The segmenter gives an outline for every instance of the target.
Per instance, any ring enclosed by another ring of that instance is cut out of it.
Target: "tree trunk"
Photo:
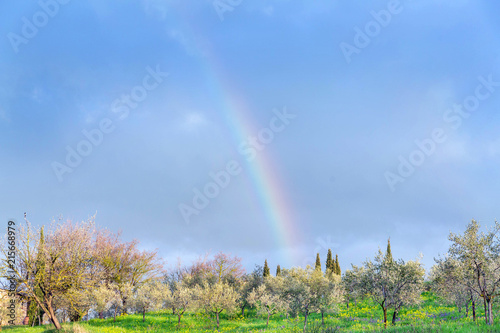
[[[103,319],[103,312],[101,312],[103,311],[99,312],[99,319]]]
[[[395,309],[393,313],[392,321],[392,325],[395,325],[396,323],[397,316],[398,310]]]
[[[126,314],[126,310],[127,298],[122,298],[123,309],[122,310],[122,314]]]
[[[308,313],[306,311],[305,315],[304,326],[303,331],[304,333],[306,332],[307,322],[308,317]]]
[[[220,325],[219,318],[219,312],[216,312],[216,318],[217,326],[217,330],[218,330]]]
[[[472,300],[472,306],[473,320],[475,323],[476,319],[476,313],[475,302],[476,301]]]
[[[483,300],[485,313],[485,320],[486,324],[488,324],[488,320],[487,307],[486,298],[487,297],[483,296]]]
[[[244,305],[242,308],[242,314],[241,312],[242,317],[244,317],[244,313],[245,307]]]
[[[468,300],[465,306],[465,316],[467,319],[469,312],[469,302]]]
[[[61,329],[61,326],[56,316],[51,302],[46,302],[48,303],[47,306],[49,312],[49,316],[54,325],[57,330]]]
[[[181,322],[181,318],[182,314],[178,314],[178,326],[179,326]]]
[[[117,307],[115,307],[114,312],[114,322],[116,322],[116,317]]]
[[[321,314],[322,320],[322,326],[324,326],[325,325],[324,320],[324,313],[322,310]]]
[[[493,325],[494,321],[493,322],[492,306],[492,302],[493,304],[491,297],[488,301],[488,309],[489,321],[489,325]]]
[[[142,312],[143,314],[143,322],[145,322],[145,312],[146,312],[144,307]]]
[[[384,306],[383,308],[384,322],[384,327],[386,330],[387,326],[387,310]]]

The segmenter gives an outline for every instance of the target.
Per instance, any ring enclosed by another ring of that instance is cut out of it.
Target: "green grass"
[[[418,306],[403,309],[395,326],[391,325],[392,312],[389,313],[389,323],[386,332],[464,332],[500,332],[500,318],[498,318],[499,323],[492,326],[485,325],[484,312],[477,308],[478,321],[474,324],[471,312],[466,319],[464,312],[459,313],[455,307],[443,303],[433,295],[425,292],[422,296],[422,303]],[[78,333],[159,332],[175,332],[180,333],[193,332],[197,333],[206,332],[216,332],[214,318],[201,314],[188,314],[184,316],[180,327],[177,326],[177,317],[168,312],[155,312],[146,314],[146,321],[142,323],[142,315],[130,315],[118,317],[116,323],[111,319],[100,320],[96,319],[75,324],[63,324],[64,332]],[[355,305],[351,304],[348,310],[345,304],[341,305],[336,313],[327,316],[325,322],[330,332],[383,332],[382,312],[377,305],[369,301],[363,301]],[[220,332],[302,332],[303,322],[303,317],[285,319],[283,315],[272,316],[268,328],[264,318],[256,316],[255,311],[247,311],[244,318],[240,315],[230,316],[222,314]],[[3,327],[4,332],[17,333],[57,332],[51,326],[46,326],[31,328],[20,326],[16,327]],[[308,327],[310,332],[320,332],[321,316],[314,313],[310,318]],[[495,314],[500,312],[498,305],[494,310]]]

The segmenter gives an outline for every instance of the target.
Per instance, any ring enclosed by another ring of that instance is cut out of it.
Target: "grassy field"
[[[395,326],[389,324],[386,332],[500,332],[500,323],[493,326],[486,326],[484,322],[483,311],[477,310],[478,319],[477,323],[473,323],[471,314],[465,319],[465,313],[460,313],[452,306],[443,304],[431,294],[425,292],[422,296],[423,302],[418,306],[405,309],[401,312],[400,318]],[[142,323],[142,315],[130,315],[118,317],[116,323],[112,319],[100,320],[96,319],[75,324],[64,324],[65,332],[81,333],[92,332],[114,333],[123,332],[176,332],[180,333],[191,332],[216,332],[214,319],[200,314],[190,314],[184,316],[180,327],[177,326],[177,317],[165,312],[154,312],[146,315],[146,321]],[[325,321],[325,329],[321,330],[321,320],[320,315],[314,314],[309,322],[308,332],[383,332],[382,312],[376,304],[366,301],[355,306],[351,305],[349,311],[343,304],[336,313],[329,315]],[[267,328],[265,318],[257,318],[254,312],[247,311],[245,317],[238,315],[232,317],[222,316],[220,332],[302,332],[303,322],[302,317],[288,319],[280,315],[273,316]],[[29,328],[19,327],[3,327],[4,331],[11,333],[24,333],[55,332],[52,326]],[[497,313],[500,309],[496,308],[493,313]]]

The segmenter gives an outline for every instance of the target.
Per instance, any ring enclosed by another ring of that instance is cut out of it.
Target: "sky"
[[[0,223],[13,219],[22,223],[24,211],[33,225],[42,226],[61,216],[78,222],[95,215],[98,226],[121,232],[124,240],[139,239],[142,249],[155,250],[171,265],[180,257],[185,264],[205,253],[221,251],[242,257],[248,272],[267,259],[271,268],[312,265],[317,251],[325,261],[328,247],[338,254],[343,271],[374,256],[390,237],[393,255],[404,260],[421,259],[428,270],[433,263],[433,258],[448,251],[448,232],[462,232],[471,218],[489,226],[499,217],[498,198],[500,150],[500,21],[496,18],[500,5],[493,1],[451,0],[351,1],[343,0],[180,0],[76,1],[64,0],[12,1],[0,2]]]

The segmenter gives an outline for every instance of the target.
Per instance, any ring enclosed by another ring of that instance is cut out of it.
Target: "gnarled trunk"
[[[308,312],[306,312],[305,315],[304,325],[303,332],[305,333],[306,331],[308,316]]]
[[[50,301],[51,302],[46,302],[48,303],[47,306],[49,314],[50,319],[54,325],[56,329],[61,329],[61,326],[55,314],[55,312],[52,306],[52,302]]]
[[[493,318],[492,309],[492,305],[493,301],[492,298],[489,298],[488,301],[488,311],[489,321],[489,325],[493,325],[494,321]]]

